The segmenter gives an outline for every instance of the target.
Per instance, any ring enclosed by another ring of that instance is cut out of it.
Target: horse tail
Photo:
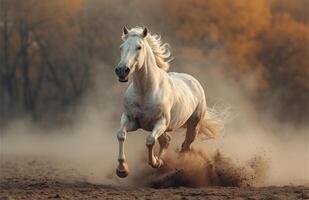
[[[199,130],[199,134],[205,136],[206,138],[204,139],[212,139],[216,138],[223,129],[224,127],[224,122],[229,112],[229,108],[226,108],[226,109],[219,112],[219,111],[213,108],[207,108],[207,110],[204,115],[201,121],[200,122]]]

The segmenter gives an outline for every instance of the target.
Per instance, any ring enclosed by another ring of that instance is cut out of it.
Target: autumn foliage
[[[245,0],[237,0],[233,1],[227,0],[195,0],[191,1],[181,0],[164,1],[164,7],[167,18],[176,33],[178,38],[186,42],[186,41],[198,43],[206,54],[216,47],[221,46],[231,61],[231,65],[224,71],[228,70],[228,74],[232,75],[240,82],[249,74],[255,73],[257,84],[254,99],[257,103],[263,109],[268,107],[275,108],[277,117],[283,120],[293,120],[299,122],[308,120],[309,110],[308,104],[309,84],[309,61],[308,56],[309,50],[308,1],[304,0],[291,1],[287,0],[253,0],[249,1]]]

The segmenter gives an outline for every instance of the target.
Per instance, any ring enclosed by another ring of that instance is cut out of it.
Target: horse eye
[[[138,45],[137,50],[141,50],[141,48],[143,47],[139,46]]]

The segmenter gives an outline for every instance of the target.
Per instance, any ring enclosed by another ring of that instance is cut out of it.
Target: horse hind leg
[[[159,141],[160,148],[158,156],[159,161],[160,160],[162,160],[162,158],[164,155],[170,143],[171,139],[171,138],[166,132],[164,133],[158,138],[158,143]]]
[[[187,125],[187,129],[185,139],[183,143],[182,144],[181,149],[181,153],[189,152],[191,149],[191,145],[195,139],[198,132],[197,126],[198,122],[199,121],[197,117],[192,117],[188,120]]]

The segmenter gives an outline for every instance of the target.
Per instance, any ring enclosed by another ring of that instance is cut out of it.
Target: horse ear
[[[142,36],[145,38],[146,37],[148,33],[148,29],[145,27],[142,33]]]
[[[123,34],[126,35],[128,34],[128,30],[126,26],[124,26],[123,29]]]

